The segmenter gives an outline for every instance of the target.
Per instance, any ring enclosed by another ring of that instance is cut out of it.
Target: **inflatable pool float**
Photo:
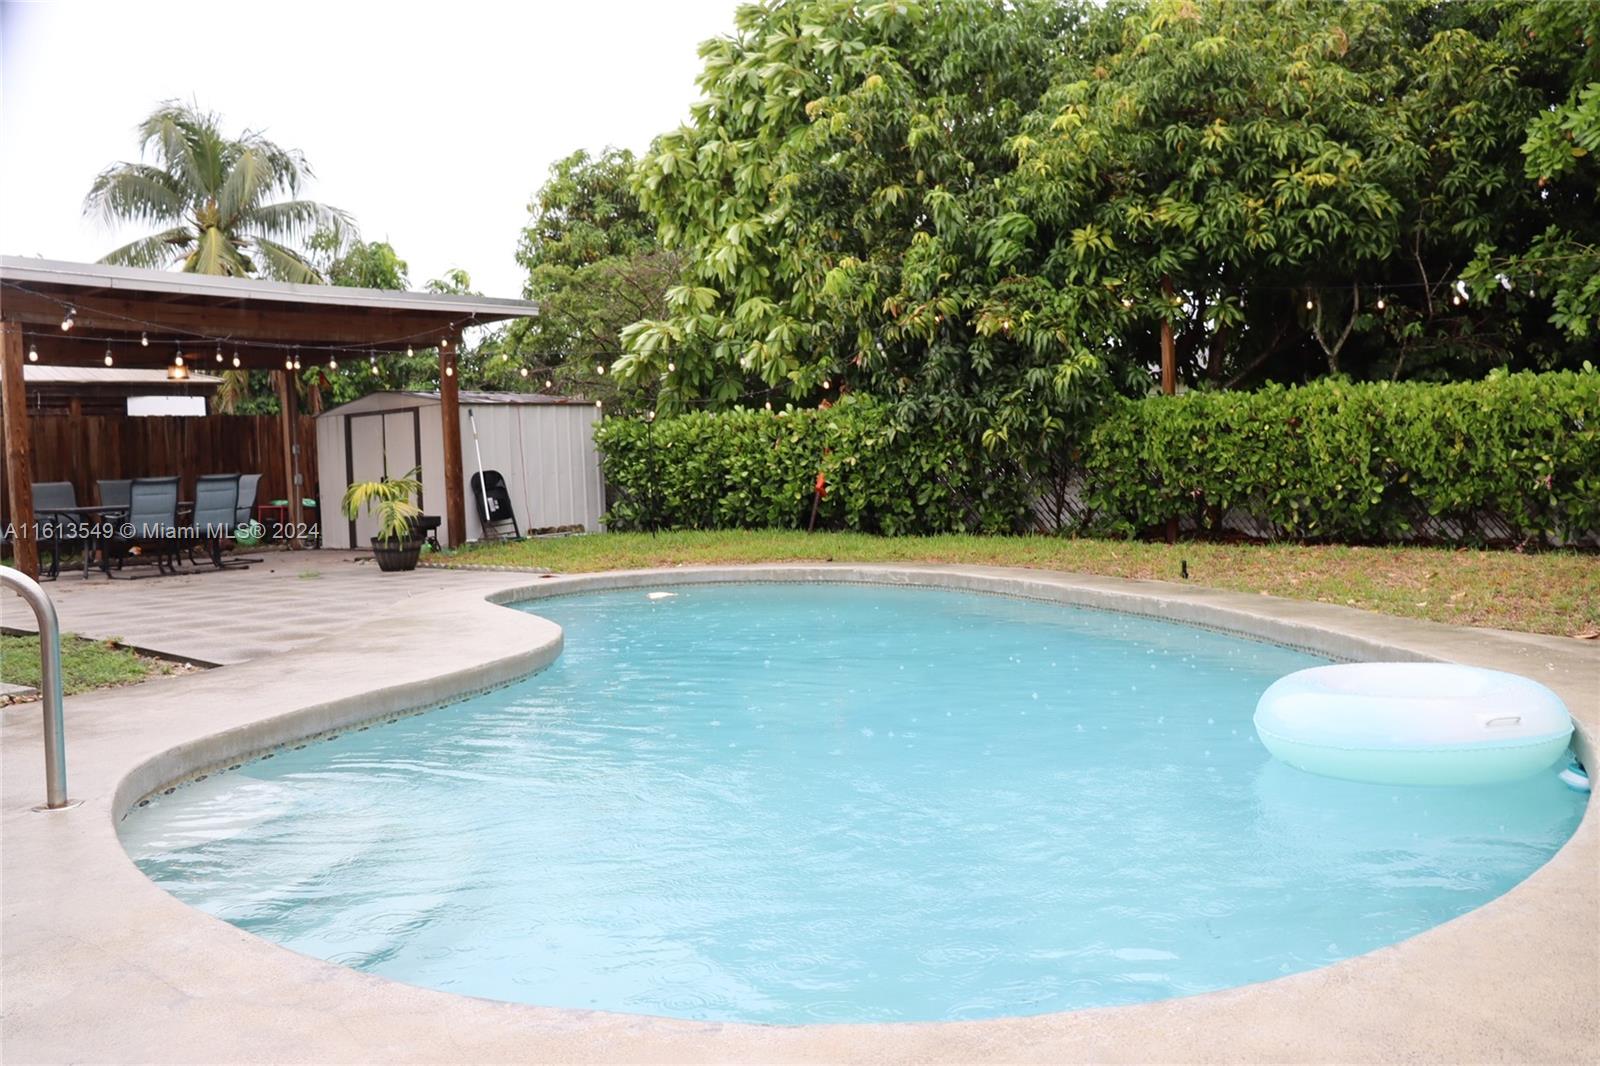
[[[1273,683],[1259,699],[1253,721],[1268,752],[1294,767],[1324,776],[1376,783],[1418,785],[1469,785],[1515,780],[1549,768],[1565,754],[1573,729],[1568,711],[1558,696],[1540,683],[1509,673],[1444,663],[1362,663],[1311,668],[1290,674]]]

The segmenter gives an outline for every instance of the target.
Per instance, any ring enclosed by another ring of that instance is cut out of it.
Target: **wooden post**
[[[1173,288],[1170,276],[1163,276],[1162,289],[1165,299],[1164,311],[1161,323],[1161,386],[1163,395],[1174,395],[1176,386],[1176,366],[1174,336],[1171,321]],[[1168,544],[1175,544],[1178,532],[1178,518],[1171,515],[1166,522],[1165,539]]]
[[[297,480],[299,451],[298,438],[298,404],[288,370],[274,370],[272,374],[280,408],[280,435],[287,486],[285,495],[288,501],[288,520],[291,536],[285,539],[291,549],[300,548],[298,534],[304,519],[301,487]]]
[[[5,473],[9,484],[10,519],[13,531],[13,561],[17,569],[29,577],[37,579],[39,575],[39,552],[36,534],[31,484],[32,472],[31,442],[24,382],[24,343],[20,324],[11,320],[0,321],[0,408],[3,412],[4,428]]]
[[[1175,395],[1176,379],[1175,345],[1170,316],[1172,308],[1173,287],[1170,275],[1162,279],[1162,289],[1166,300],[1161,325],[1161,381],[1162,393],[1166,395]]]
[[[444,466],[446,546],[453,549],[466,541],[466,530],[459,394],[459,383],[456,373],[460,340],[458,336],[444,338],[439,350],[442,441]]]

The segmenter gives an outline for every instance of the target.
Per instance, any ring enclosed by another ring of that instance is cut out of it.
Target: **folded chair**
[[[488,470],[472,476],[471,485],[477,508],[477,515],[486,537],[493,532],[496,537],[503,536],[496,528],[508,524],[511,537],[522,540],[522,535],[513,511],[511,500],[502,474],[495,470]]]

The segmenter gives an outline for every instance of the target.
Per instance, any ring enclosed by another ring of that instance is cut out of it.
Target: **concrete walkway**
[[[425,568],[408,574],[381,573],[369,553],[268,549],[254,556],[263,560],[244,570],[183,566],[177,576],[109,579],[94,569],[86,580],[74,569],[43,585],[56,605],[63,632],[100,640],[114,640],[145,652],[202,665],[236,664],[314,644],[359,641],[362,623],[404,608],[405,601],[442,591],[497,588],[506,585],[507,575]],[[36,627],[30,611],[9,595],[0,597],[0,628],[32,632]],[[143,565],[130,573],[148,574],[154,569]]]
[[[145,878],[120,847],[116,823],[133,803],[154,789],[291,741],[445,700],[537,671],[561,652],[561,631],[535,615],[494,606],[560,592],[699,581],[856,581],[983,590],[1120,610],[1256,635],[1342,657],[1458,661],[1523,673],[1548,683],[1567,701],[1590,744],[1600,731],[1600,648],[1555,638],[1517,638],[1335,607],[1168,584],[983,567],[770,566],[557,577],[486,573],[384,575],[358,569],[327,581],[267,570],[260,594],[274,600],[314,585],[300,609],[338,611],[341,622],[289,616],[273,625],[289,641],[314,628],[321,636],[245,663],[67,700],[69,795],[80,804],[62,812],[36,812],[42,793],[38,704],[0,713],[0,977],[4,989],[0,1060],[7,1062],[875,1062],[1484,1062],[1600,1061],[1600,818],[1592,810],[1555,858],[1503,897],[1408,940],[1317,970],[1204,995],[1109,1009],[960,1023],[788,1026],[705,1023],[494,1002],[401,984],[288,951],[181,903]],[[235,592],[216,599],[218,616],[255,612],[238,573],[195,577]],[[133,587],[163,597],[181,587],[145,581]],[[348,596],[368,597],[375,613],[356,615]]]

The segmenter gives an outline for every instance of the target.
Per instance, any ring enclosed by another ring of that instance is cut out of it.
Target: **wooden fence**
[[[257,501],[288,498],[289,489],[282,449],[280,421],[277,416],[210,415],[202,417],[158,417],[35,415],[30,421],[34,481],[71,481],[81,504],[95,501],[95,480],[179,475],[182,498],[192,499],[196,476],[214,473],[262,473]],[[317,497],[317,468],[315,418],[301,415],[299,425],[301,496]],[[9,492],[0,492],[0,507],[9,512]],[[0,522],[9,521],[9,513],[0,513]]]

